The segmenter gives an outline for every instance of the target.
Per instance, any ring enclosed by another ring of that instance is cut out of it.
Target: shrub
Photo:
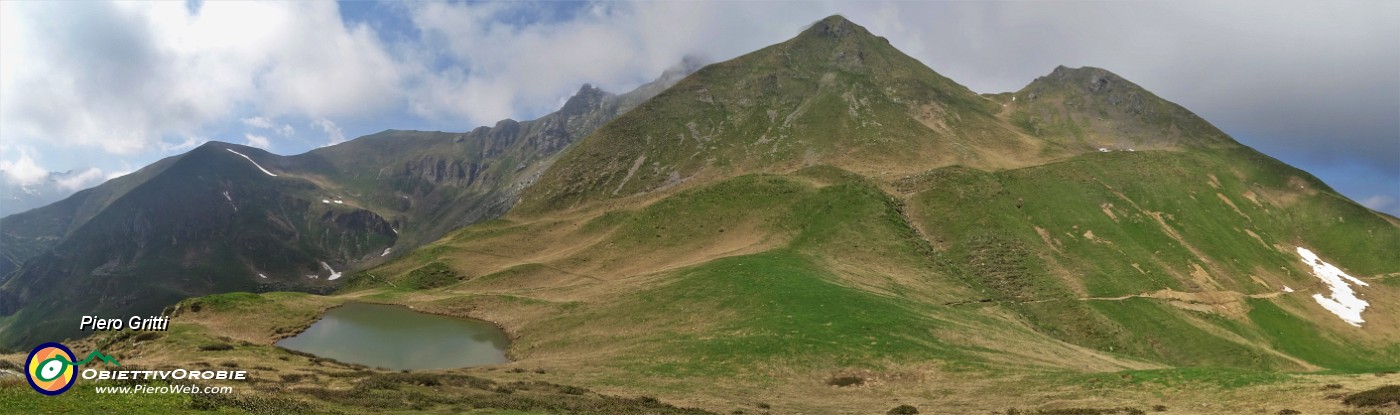
[[[226,343],[214,343],[212,344],[207,344],[199,346],[199,350],[204,351],[226,351],[234,349],[234,346]]]
[[[157,332],[144,332],[133,337],[133,342],[138,342],[136,343],[147,341],[154,340],[162,336]]]
[[[829,379],[827,383],[828,385],[840,387],[864,385],[865,381],[865,378],[854,376],[842,376]]]
[[[446,386],[466,386],[485,391],[492,391],[496,389],[496,383],[490,380],[467,375],[455,374],[413,373],[378,373],[362,372],[367,377],[360,381],[357,388],[371,390],[375,389],[392,390],[398,389],[400,385],[415,385],[431,387]]]
[[[1400,385],[1389,385],[1349,395],[1342,402],[1347,405],[1362,407],[1380,406],[1393,403],[1400,404]]]
[[[1277,415],[1297,415],[1301,414],[1301,412],[1293,409],[1284,409],[1277,412]]]
[[[368,376],[371,374],[369,372],[359,371],[337,371],[333,372],[320,372],[330,377],[337,378],[342,378],[361,377]]]
[[[453,271],[450,267],[445,264],[435,261],[421,267],[410,272],[405,278],[400,281],[400,285],[406,287],[420,289],[427,289],[443,287],[457,283],[464,279]]]
[[[1115,414],[1142,415],[1147,413],[1139,408],[1127,407],[1121,408],[1109,408],[1105,409],[1093,408],[1076,408],[1054,409],[1040,409],[1033,414],[1048,415],[1092,415]],[[1021,414],[1013,408],[1012,410],[1008,410],[1008,414]]]
[[[299,400],[281,397],[257,396],[243,396],[228,394],[196,394],[191,396],[191,400],[188,405],[190,409],[209,411],[214,411],[223,408],[233,408],[255,414],[286,414],[309,413],[313,408],[310,404]]]
[[[919,412],[917,408],[913,406],[905,404],[907,405],[901,405],[891,409],[886,414],[897,415],[905,415],[918,414]]]

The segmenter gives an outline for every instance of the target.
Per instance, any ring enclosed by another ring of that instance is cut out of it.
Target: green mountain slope
[[[333,275],[330,269],[378,253],[397,239],[390,224],[371,210],[319,202],[317,186],[308,181],[262,171],[278,157],[252,148],[211,142],[179,157],[162,171],[123,193],[82,223],[51,248],[30,259],[5,282],[4,289],[21,299],[12,321],[3,331],[6,344],[75,334],[77,316],[150,314],[185,297],[216,292],[265,290],[270,287],[294,288],[312,287]]]
[[[36,209],[0,218],[0,246],[5,247],[0,252],[4,266],[0,270],[1,282],[28,259],[38,255],[64,239],[73,230],[99,212],[114,200],[134,187],[163,171],[182,156],[173,156],[156,162],[130,174],[115,178],[97,187],[80,191],[58,202]]]
[[[997,119],[999,106],[933,71],[889,45],[887,41],[840,17],[821,20],[792,40],[704,68],[605,127],[564,155],[558,167],[548,170],[523,198],[525,212],[575,206],[579,203],[630,196],[689,185],[751,171],[788,171],[808,165],[829,164],[867,175],[903,174],[954,164],[999,168],[1020,166],[1069,153],[1043,140],[1033,140]]]
[[[1400,367],[1394,274],[1399,271],[1400,221],[1348,201],[1312,176],[1240,145],[1198,116],[1100,68],[1059,69],[1015,93],[978,96],[933,72],[851,22],[835,16],[817,23],[792,40],[701,70],[567,150],[504,220],[472,226],[373,273],[408,286],[415,270],[446,267],[465,282],[436,285],[437,294],[414,294],[362,277],[347,290],[415,302],[427,295],[502,321],[521,335],[516,356],[527,361],[564,362],[641,373],[729,377],[784,370],[836,371],[935,361],[960,365],[1071,370],[1213,367],[1276,371],[1372,371]],[[1351,326],[1311,297],[1334,294],[1301,258],[1301,247],[1371,284],[1353,287],[1368,303],[1363,327]]]
[[[1187,152],[1119,152],[1089,155],[1049,165],[999,172],[953,169],[938,170],[909,181],[912,215],[985,298],[1016,311],[1046,334],[1063,341],[1176,365],[1209,365],[1297,370],[1318,367],[1342,370],[1387,368],[1400,364],[1400,348],[1395,348],[1397,321],[1385,305],[1394,303],[1392,288],[1375,285],[1355,288],[1372,303],[1364,328],[1349,326],[1308,297],[1331,292],[1295,251],[1299,246],[1315,251],[1353,275],[1376,276],[1395,272],[1394,248],[1400,245],[1400,232],[1394,220],[1339,197],[1310,176],[1247,149]],[[1300,337],[1276,330],[1278,321],[1261,321],[1261,313],[1290,322],[1286,325],[1309,333]],[[1304,345],[1318,353],[1291,353]]]

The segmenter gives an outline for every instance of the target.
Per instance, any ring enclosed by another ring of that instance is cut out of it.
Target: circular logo
[[[62,344],[54,342],[50,342],[39,345],[32,350],[26,362],[26,376],[31,386],[39,393],[52,396],[62,394],[74,385],[75,377],[75,368],[73,363],[76,359],[72,351]]]

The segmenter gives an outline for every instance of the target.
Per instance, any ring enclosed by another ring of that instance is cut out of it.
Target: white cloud
[[[398,101],[402,71],[372,29],[364,25],[345,25],[334,2],[205,2],[192,14],[183,2],[123,3],[3,2],[0,7],[0,88],[0,122],[5,140],[28,143],[50,142],[72,147],[98,148],[113,154],[136,154],[159,146],[170,136],[193,136],[211,124],[235,120],[237,113],[249,107],[269,116],[288,115],[306,117],[346,116],[378,113]],[[271,125],[279,134],[290,135],[294,130]]]
[[[312,121],[311,125],[322,130],[328,137],[328,145],[334,145],[345,141],[345,137],[340,127],[328,119],[323,118]]]
[[[559,101],[588,82],[614,92],[623,92],[660,74],[688,54],[717,59],[732,57],[793,36],[802,26],[823,17],[830,5],[787,3],[745,3],[743,13],[733,13],[735,4],[691,2],[595,3],[565,20],[545,19],[524,24],[512,16],[550,13],[548,8],[558,6],[527,3],[410,3],[412,23],[422,32],[422,53],[432,56],[437,52],[458,63],[458,67],[424,73],[407,99],[412,112],[429,118],[464,118],[477,125],[489,125],[502,118],[522,118],[555,110]]]
[[[259,116],[258,117],[246,118],[241,119],[241,122],[245,125],[256,128],[266,129],[270,129],[274,127],[274,124],[269,120],[263,117]]]
[[[91,187],[101,183],[107,179],[108,175],[105,174],[101,168],[91,167],[77,173],[71,173],[56,177],[54,181],[58,187],[69,192],[73,192]]]
[[[524,118],[554,110],[559,101],[587,82],[618,92],[645,82],[690,53],[726,58],[790,36],[803,24],[820,17],[820,7],[786,4],[745,6],[755,13],[732,13],[729,6],[699,3],[600,3],[588,5],[495,3],[477,4],[412,3],[389,11],[405,14],[413,28],[390,44],[381,39],[384,24],[346,23],[336,2],[204,2],[192,11],[182,2],[124,3],[5,2],[0,7],[0,135],[10,142],[51,144],[68,148],[96,148],[118,156],[184,149],[189,137],[223,134],[216,127],[232,122],[290,138],[297,131],[279,120],[359,119],[403,108],[410,114],[440,119],[466,120],[464,129],[509,117]],[[778,9],[799,10],[803,13],[761,13]],[[329,134],[334,142],[343,141],[343,133]],[[520,23],[557,12],[555,17]]]
[[[162,153],[174,153],[183,152],[196,147],[209,140],[193,137],[186,137],[185,139],[177,143],[163,141],[156,144]]]
[[[135,171],[128,167],[121,170],[111,172],[106,175],[105,180],[110,180],[119,177],[127,175]]]
[[[18,158],[11,160],[0,160],[0,171],[2,171],[6,179],[14,183],[25,185],[35,184],[40,182],[46,178],[49,171],[38,164],[33,157],[32,151],[25,149],[20,149]]]
[[[295,133],[295,129],[291,125],[274,123],[273,121],[261,116],[246,118],[239,120],[245,125],[254,128],[272,130],[285,137],[290,137]]]
[[[270,150],[270,141],[267,137],[253,134],[245,134],[245,144],[249,146],[259,148],[263,150]]]

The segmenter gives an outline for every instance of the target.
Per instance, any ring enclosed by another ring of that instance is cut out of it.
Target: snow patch
[[[1295,291],[1295,290],[1285,285],[1286,286],[1283,286],[1282,292],[1289,293],[1291,293]]]
[[[337,272],[329,265],[324,261],[319,264],[331,273],[327,280],[334,280],[340,278],[342,274],[339,272]]]
[[[333,201],[335,202],[333,203],[338,204],[343,204],[343,200],[337,199]]]
[[[1297,251],[1304,262],[1313,268],[1313,274],[1330,287],[1331,297],[1325,297],[1319,293],[1312,296],[1322,307],[1335,314],[1344,321],[1359,328],[1365,321],[1360,315],[1370,304],[1358,298],[1348,281],[1361,286],[1370,286],[1365,282],[1350,276],[1335,266],[1323,261],[1313,252],[1298,246]]]
[[[397,230],[397,229],[391,227],[391,231],[393,231],[395,235],[397,235],[400,233]]]
[[[257,275],[261,278],[266,279],[269,278],[265,275],[261,273],[260,273],[258,274]]]
[[[328,204],[331,202],[327,199],[323,199],[321,200],[323,204]]]
[[[390,254],[392,249],[393,248],[386,248],[381,255],[381,257],[384,257]]]
[[[1105,153],[1110,152],[1112,151],[1107,148],[1099,148],[1097,151]]]
[[[242,157],[246,159],[256,166],[260,170],[266,174],[273,177],[277,177],[277,175],[271,172],[264,168],[254,161],[248,156],[238,152],[232,149],[225,149],[232,153]]]

